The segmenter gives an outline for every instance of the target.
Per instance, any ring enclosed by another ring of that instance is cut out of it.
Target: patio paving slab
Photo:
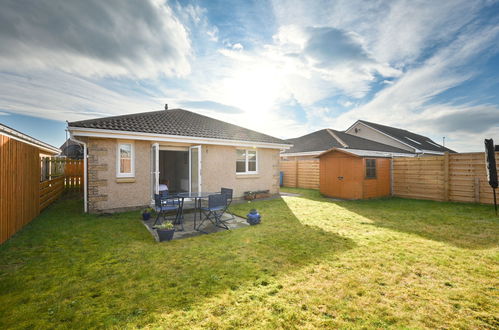
[[[181,239],[186,238],[223,231],[227,229],[217,227],[213,225],[209,220],[205,221],[201,229],[203,232],[194,229],[194,212],[184,213],[184,230],[180,232],[180,226],[176,224],[176,230],[173,237],[173,240]],[[249,226],[245,218],[234,216],[234,219],[228,220],[226,223],[230,230],[232,230],[244,227]],[[147,221],[142,221],[144,225],[152,235],[156,241],[159,241],[156,231],[152,227],[155,221],[155,217],[151,217],[151,219]],[[231,218],[232,215],[224,214],[222,219],[227,219]],[[198,216],[197,224],[199,224],[199,214]]]

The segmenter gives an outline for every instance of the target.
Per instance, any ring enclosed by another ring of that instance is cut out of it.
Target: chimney
[[[167,110],[168,110],[168,104],[165,104],[164,109]]]

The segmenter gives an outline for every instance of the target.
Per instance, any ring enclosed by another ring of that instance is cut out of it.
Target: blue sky
[[[158,110],[167,102],[171,108],[180,107],[283,138],[292,138],[323,128],[346,129],[358,119],[362,119],[403,128],[428,136],[440,143],[445,135],[447,146],[458,151],[482,151],[484,138],[494,137],[499,144],[499,2],[486,0],[418,1],[149,1],[93,0],[85,1],[39,0],[28,6],[19,1],[2,1],[0,15],[0,122],[57,146],[65,140],[64,122],[113,115]]]

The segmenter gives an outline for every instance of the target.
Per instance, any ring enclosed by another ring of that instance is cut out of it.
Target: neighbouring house
[[[109,212],[144,207],[152,202],[154,193],[158,192],[160,184],[166,184],[171,191],[191,191],[218,192],[221,187],[234,188],[234,198],[241,198],[245,191],[268,190],[272,194],[279,193],[279,156],[281,151],[291,147],[288,142],[274,137],[182,109],[173,109],[86,120],[68,123],[68,129],[73,140],[81,142],[88,156],[87,198],[88,212]]]
[[[83,147],[81,144],[74,141],[68,138],[60,148],[61,150],[61,154],[59,155],[72,159],[79,159],[77,160],[83,159]]]
[[[359,152],[366,151],[374,152],[384,156],[410,156],[411,152],[403,149],[346,133],[331,129],[324,129],[296,138],[285,140],[294,146],[282,152],[280,157],[284,160],[290,160],[313,159],[317,156],[333,148],[349,150],[352,152],[359,151]]]
[[[284,186],[318,189],[324,194],[328,196],[343,198],[364,198],[384,196],[390,193],[390,173],[386,176],[386,169],[390,170],[390,166],[386,167],[386,159],[393,157],[409,157],[414,156],[409,151],[335,130],[331,129],[323,129],[297,138],[286,140],[294,146],[281,153],[281,168]],[[366,178],[361,175],[366,163],[378,168],[379,175],[375,178]]]
[[[446,152],[455,153],[454,151],[433,141],[433,140],[427,137],[402,129],[361,120],[357,120],[354,124],[345,131],[346,133],[396,147],[418,155],[442,155]]]

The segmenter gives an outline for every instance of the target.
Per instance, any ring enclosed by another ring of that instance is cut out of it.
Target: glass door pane
[[[191,192],[201,192],[201,146],[190,147],[189,155],[190,165],[190,174],[189,172],[190,183],[189,187]]]
[[[158,194],[159,192],[159,145],[156,143],[152,145],[151,154],[151,166],[152,190],[153,196],[154,198],[154,194]]]

